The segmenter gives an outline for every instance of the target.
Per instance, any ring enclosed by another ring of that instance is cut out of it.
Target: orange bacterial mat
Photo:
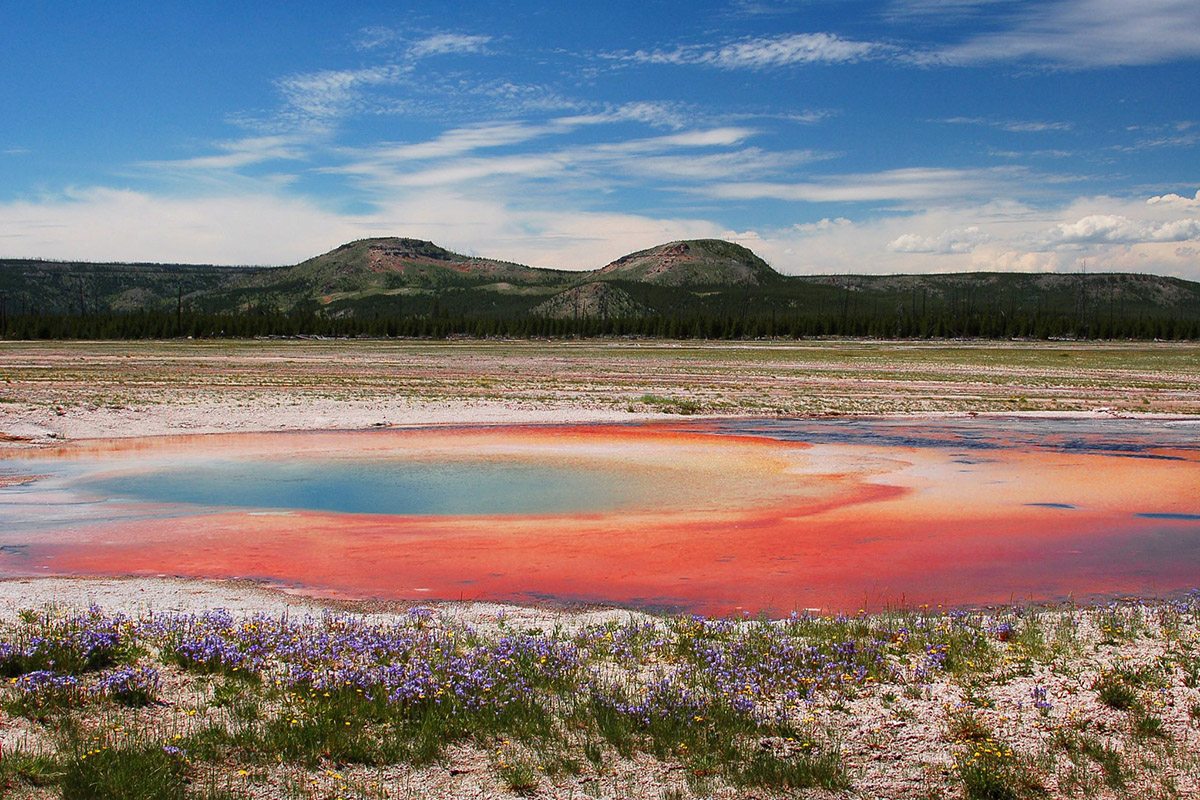
[[[84,442],[0,459],[0,575],[152,575],[253,579],[315,595],[348,598],[594,603],[716,614],[858,611],[901,605],[968,605],[1133,594],[1158,596],[1200,585],[1200,428],[1188,423],[982,418],[958,420],[732,420],[677,424],[442,428],[356,432],[235,434]]]

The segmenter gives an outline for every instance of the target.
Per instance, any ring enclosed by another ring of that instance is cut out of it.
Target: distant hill
[[[594,276],[601,280],[619,280],[649,283],[666,286],[710,286],[717,285],[736,286],[759,285],[775,282],[783,277],[747,247],[720,240],[694,240],[673,242],[626,255],[598,270]]]
[[[15,259],[0,259],[0,295],[6,314],[126,312],[172,305],[182,300],[190,303],[224,287],[240,282],[264,268],[205,265],[138,263],[101,263]]]
[[[538,269],[508,262],[464,256],[447,250],[427,241],[403,238],[380,238],[355,241],[291,267],[282,269],[268,277],[271,283],[300,282],[319,295],[341,292],[353,292],[400,287],[430,288],[507,282],[521,284],[534,284],[570,280],[572,273]]]
[[[6,336],[96,336],[297,333],[416,335],[545,335],[617,333],[704,337],[778,335],[1159,337],[1200,337],[1200,283],[1144,274],[1038,274],[985,272],[921,275],[782,276],[748,248],[719,240],[677,241],[632,253],[592,271],[546,269],[455,253],[425,240],[388,237],[354,241],[292,266],[267,267],[0,260],[0,333]]]
[[[512,287],[566,285],[577,276],[575,272],[540,269],[492,259],[471,257],[449,251],[431,242],[415,239],[388,237],[354,241],[293,266],[259,271],[213,294],[209,299],[218,307],[246,309],[264,304],[280,310],[322,310],[336,314],[354,314],[357,308],[387,309],[390,297],[402,308],[404,296],[433,294],[450,289],[481,288],[498,293],[510,291]]]

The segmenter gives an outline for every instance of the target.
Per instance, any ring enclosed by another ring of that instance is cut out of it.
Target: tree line
[[[438,338],[454,337],[499,338],[548,338],[621,336],[678,339],[735,339],[841,337],[918,339],[929,338],[1127,339],[1200,340],[1200,317],[1148,315],[1082,317],[1072,313],[1022,312],[941,309],[931,313],[856,313],[838,312],[666,314],[610,318],[587,317],[562,319],[531,315],[499,316],[440,313],[400,316],[379,315],[334,317],[311,313],[285,313],[268,310],[238,314],[215,314],[180,310],[70,314],[58,313],[3,314],[0,318],[0,337],[11,340],[58,339],[94,339],[247,338],[275,336]]]

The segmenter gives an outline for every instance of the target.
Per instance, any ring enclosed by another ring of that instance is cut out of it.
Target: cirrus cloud
[[[412,44],[408,51],[409,57],[420,58],[437,55],[460,54],[473,54],[485,52],[487,46],[492,40],[492,36],[451,33],[443,33],[429,36]]]
[[[687,45],[668,50],[640,50],[626,54],[610,54],[611,58],[645,64],[700,65],[729,70],[744,69],[758,70],[804,64],[827,64],[855,62],[879,55],[888,48],[880,43],[850,40],[831,33],[819,32],[815,33],[798,33],[745,39],[718,45]]]
[[[359,92],[363,87],[383,85],[394,82],[402,72],[397,66],[377,66],[368,68],[352,70],[323,70],[315,72],[295,74],[277,81],[277,86],[290,107],[309,118],[326,119],[340,116],[352,107],[359,96]]]
[[[1136,4],[1123,0],[1058,0],[1028,4],[1015,10],[1015,24],[1005,30],[983,34],[938,51],[930,60],[953,64],[974,64],[1009,60],[1031,61],[1077,69],[1156,64],[1200,57],[1200,5],[1193,0],[1140,0]]]

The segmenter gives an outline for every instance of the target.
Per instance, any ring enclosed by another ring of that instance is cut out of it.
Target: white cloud
[[[736,16],[750,17],[779,15],[796,12],[807,0],[733,0],[729,12]]]
[[[359,50],[374,50],[392,44],[400,38],[398,33],[395,29],[384,26],[368,26],[360,30],[357,39],[354,43]]]
[[[727,231],[708,220],[545,208],[525,209],[472,193],[438,190],[407,193],[367,214],[341,214],[313,204],[267,193],[187,198],[93,187],[38,201],[0,202],[0,245],[8,256],[114,261],[133,260],[161,262],[236,264],[292,264],[357,238],[394,235],[428,239],[460,252],[472,252],[527,264],[571,268],[595,268],[629,252],[676,239],[721,237]]]
[[[481,149],[501,147],[522,143],[556,132],[564,132],[565,128],[553,125],[518,122],[489,122],[448,130],[432,140],[407,144],[381,145],[362,152],[370,154],[372,160],[392,162],[439,159],[470,153]]]
[[[783,114],[780,118],[802,124],[814,124],[825,120],[836,115],[836,112],[828,110],[808,110],[800,112]]]
[[[1040,132],[1063,132],[1072,130],[1074,126],[1068,122],[1057,122],[1033,120],[999,120],[976,117],[951,117],[941,121],[948,124],[973,125],[998,128],[1005,131],[1017,133]]]
[[[745,39],[714,46],[682,46],[671,50],[639,51],[611,56],[619,59],[640,63],[678,65],[702,65],[725,69],[750,69],[755,70],[804,64],[853,62],[876,56],[887,48],[877,43],[849,40],[830,33],[814,33],[803,33]]]
[[[303,140],[298,136],[277,135],[273,136],[251,137],[217,143],[217,149],[223,151],[218,154],[175,160],[144,162],[145,166],[159,168],[195,170],[231,170],[271,160],[298,160],[304,158]]]
[[[1182,242],[1200,239],[1200,219],[1177,219],[1164,222],[1150,222],[1113,214],[1093,214],[1069,223],[1060,223],[1042,236],[1045,246],[1052,248],[1063,246],[1098,244],[1120,244],[1124,245],[1154,242]]]
[[[428,141],[402,144],[387,144],[345,152],[359,159],[349,167],[330,168],[323,171],[343,173],[363,174],[402,162],[439,160],[462,156],[482,150],[517,145],[548,136],[568,134],[580,127],[625,121],[631,118],[617,110],[610,113],[555,118],[543,123],[516,121],[487,122],[449,130]],[[742,127],[723,127],[705,130],[697,130],[594,146],[594,152],[648,153],[680,148],[720,147],[736,145],[754,134],[755,130]],[[573,150],[541,155],[564,160],[585,151],[586,147]]]
[[[433,56],[487,53],[487,47],[493,40],[493,36],[450,32],[433,33],[414,39],[411,35],[392,27],[384,26],[370,26],[361,29],[354,44],[359,50],[370,51],[399,46],[403,48],[402,52],[409,58],[414,60]]]
[[[967,170],[940,168],[908,168],[872,173],[832,175],[809,181],[792,183],[766,182],[743,182],[718,184],[702,189],[706,194],[724,199],[741,200],[769,199],[811,203],[834,202],[889,202],[922,200],[943,201],[955,198],[972,197],[994,192],[1000,184],[1008,181],[1016,173],[1011,170]]]
[[[642,156],[627,166],[641,176],[655,176],[673,180],[682,180],[698,182],[739,178],[761,174],[773,174],[782,169],[821,159],[822,155],[809,151],[770,152],[757,148],[748,148],[741,150],[711,154],[669,155]]]
[[[0,204],[0,247],[6,256],[211,263],[294,263],[356,238],[392,235],[429,239],[449,248],[541,266],[593,268],[631,251],[679,238],[733,238],[750,247],[786,273],[885,273],[976,270],[1031,271],[1088,269],[1151,272],[1200,280],[1199,248],[1200,222],[1186,208],[1134,198],[1085,197],[1059,208],[1040,209],[1007,200],[939,208],[853,221],[840,217],[767,230],[734,231],[712,219],[595,212],[560,203],[538,201],[524,193],[509,195],[435,187],[394,191],[371,212],[348,214],[282,196],[263,187],[254,192],[185,197],[101,188],[78,189],[60,196]],[[1045,242],[1047,231],[1065,231],[1057,242]],[[1080,224],[1091,216],[1116,219]],[[939,255],[911,251],[941,248]],[[1075,237],[1076,244],[1063,244],[1064,237]]]
[[[963,16],[971,16],[989,11],[991,6],[1003,3],[1010,3],[1012,0],[893,0],[887,14],[893,18],[914,17],[923,17],[930,22],[943,19],[955,24],[960,23]]]
[[[755,69],[796,64],[849,62],[859,60],[872,54],[880,46],[867,42],[860,42],[843,39],[833,34],[816,33],[747,40],[726,45],[717,51],[712,59],[713,65],[728,69],[750,68]]]
[[[627,152],[636,152],[655,151],[676,148],[702,148],[731,146],[739,144],[754,135],[756,131],[750,128],[729,126],[717,128],[688,131],[675,134],[632,140],[609,146],[609,149]]]
[[[792,226],[792,230],[797,232],[806,234],[821,233],[836,229],[853,225],[852,220],[844,217],[831,218],[825,217],[813,223],[799,223]]]
[[[476,155],[482,150],[524,143],[539,137],[566,135],[582,126],[620,121],[621,116],[583,116],[556,118],[544,123],[496,122],[450,130],[430,141],[345,151],[352,159],[345,165],[321,168],[320,172],[351,175],[367,187],[386,193],[401,187],[447,186],[490,179],[539,180],[554,176],[560,180],[559,191],[567,187],[564,177],[589,184],[594,188],[613,181],[636,182],[665,177],[674,181],[695,182],[765,174],[824,157],[811,151],[768,152],[758,148],[738,147],[757,132],[753,129],[735,126],[681,131],[677,133],[585,145],[548,146],[529,153],[506,153],[489,156]]]
[[[1194,197],[1189,198],[1172,193],[1151,197],[1146,202],[1150,205],[1173,205],[1192,208],[1200,207],[1200,190],[1198,190]]]
[[[1028,121],[1005,121],[998,124],[1000,128],[1010,132],[1041,132],[1054,131],[1059,132],[1072,130],[1074,126],[1070,123],[1062,122]]]
[[[1162,274],[1200,280],[1200,247],[1190,244],[1180,245],[1180,237],[1195,243],[1198,222],[1182,207],[1100,196],[1082,197],[1062,207],[1039,208],[1011,201],[924,208],[913,212],[838,224],[834,219],[753,233],[755,251],[787,273],[912,273],[968,271],[1077,271],[1085,266],[1091,271],[1122,271]],[[1062,230],[1080,240],[1072,244],[1048,241],[1048,233]],[[1118,222],[1077,224],[1089,217],[1117,217]]]
[[[551,156],[535,155],[517,155],[488,158],[464,158],[420,170],[395,172],[385,179],[389,188],[410,187],[431,187],[470,183],[497,177],[518,177],[528,179],[542,179],[561,173],[564,169],[563,162]]]
[[[1200,4],[1192,0],[1141,0],[1135,3],[1128,0],[1059,0],[1027,4],[1017,16],[1015,24],[1005,30],[981,35],[937,52],[932,59],[953,64],[965,64],[1013,60],[1030,61],[1075,68],[1088,68],[1165,63],[1200,56]]]
[[[902,235],[891,241],[887,246],[890,251],[902,253],[950,254],[970,253],[980,245],[990,241],[991,237],[976,226],[943,231],[938,236],[924,236],[908,233]]]
[[[310,203],[273,194],[229,194],[204,197],[179,197],[91,186],[36,201],[19,201],[0,204],[0,245],[6,253],[23,256],[108,261],[133,260],[164,262],[239,264],[276,264],[294,261],[322,251],[345,237],[358,238],[362,235],[351,220],[342,219]]]
[[[393,66],[379,66],[355,70],[326,70],[289,76],[278,81],[277,86],[283,95],[290,108],[307,117],[321,119],[338,117],[352,109],[359,98],[361,87],[382,85],[395,82],[401,73],[400,68]]]
[[[485,52],[487,45],[492,41],[492,37],[487,35],[475,35],[452,33],[442,33],[429,36],[412,44],[408,51],[409,55],[414,58],[421,58],[438,55],[459,54],[471,54]]]
[[[684,127],[688,121],[688,116],[676,104],[659,102],[636,101],[609,108],[603,111],[569,117],[559,118],[558,123],[583,125],[626,122],[639,122],[656,127],[676,129]]]
[[[989,149],[988,154],[1000,158],[1015,159],[1038,158],[1068,158],[1077,154],[1073,151],[1058,149],[1035,149],[1022,151],[1012,150],[1005,150]]]

